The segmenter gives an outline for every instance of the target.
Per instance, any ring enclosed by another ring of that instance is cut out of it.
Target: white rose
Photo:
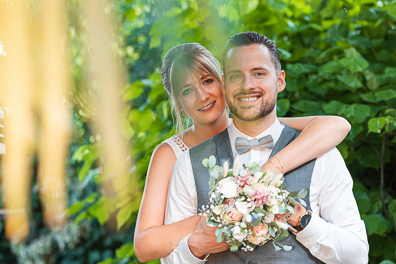
[[[244,215],[247,213],[248,213],[249,208],[248,205],[250,203],[246,202],[236,201],[235,204],[238,211]]]
[[[278,195],[279,191],[280,190],[276,187],[272,185],[270,185],[269,184],[268,189],[273,195]]]
[[[216,206],[211,210],[217,215],[220,215],[224,206],[222,205],[218,205]]]
[[[242,221],[246,223],[250,223],[252,220],[252,216],[250,214],[246,214],[243,218]]]
[[[275,206],[272,206],[271,210],[270,210],[273,214],[277,214],[279,211],[279,207],[277,205],[273,205]]]
[[[273,179],[274,178],[274,174],[272,172],[268,172],[264,178],[265,179],[263,179],[265,183],[267,183]]]
[[[247,232],[243,232],[243,230],[238,226],[236,226],[231,229],[232,233],[233,236],[236,240],[241,241],[245,238],[246,238],[247,234]]]
[[[265,241],[266,243],[269,237],[267,236],[255,236],[253,235],[249,237],[248,241],[252,243],[253,244],[257,245],[261,245],[265,244]]]
[[[254,193],[255,192],[253,188],[251,187],[253,186],[245,186],[243,189],[243,193],[244,193],[248,196],[252,196]]]
[[[236,196],[238,192],[237,191],[238,185],[235,181],[235,180],[230,177],[229,177],[225,179],[224,179],[219,182],[219,191],[223,194],[225,198],[229,198],[234,197]]]

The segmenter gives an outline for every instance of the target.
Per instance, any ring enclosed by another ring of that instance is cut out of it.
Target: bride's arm
[[[279,118],[279,121],[288,125],[289,126],[302,131],[302,133],[292,142],[286,147],[277,153],[275,158],[273,157],[262,167],[262,171],[270,170],[274,172],[279,172],[283,164],[284,173],[288,172],[313,159],[323,154],[339,144],[347,135],[351,128],[349,122],[344,118],[336,116],[310,116],[308,117],[286,118]]]
[[[161,143],[153,153],[147,175],[145,188],[137,220],[135,231],[134,242],[135,253],[140,262],[145,262],[161,258],[172,252],[179,244],[182,239],[195,230],[197,218],[191,217],[170,225],[163,225],[164,221],[167,195],[169,182],[172,170],[177,159],[171,147],[165,143]]]

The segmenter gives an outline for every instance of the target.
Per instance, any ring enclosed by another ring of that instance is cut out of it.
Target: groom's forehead
[[[230,68],[236,67],[243,62],[255,60],[255,61],[264,59],[266,60],[270,60],[271,56],[268,49],[265,45],[261,44],[251,44],[249,45],[238,46],[232,48],[227,52],[223,62],[225,67],[225,75]]]

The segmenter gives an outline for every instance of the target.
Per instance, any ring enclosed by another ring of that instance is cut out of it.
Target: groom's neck
[[[235,117],[233,120],[233,122],[236,128],[243,133],[253,138],[257,136],[272,126],[275,121],[277,117],[275,112],[275,114],[271,114],[257,120],[253,121],[246,121],[239,119]]]

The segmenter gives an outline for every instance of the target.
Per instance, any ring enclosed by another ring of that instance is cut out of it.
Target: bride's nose
[[[203,88],[199,87],[197,90],[198,98],[198,100],[202,102],[207,100],[207,98],[208,100],[210,96],[208,92]]]

